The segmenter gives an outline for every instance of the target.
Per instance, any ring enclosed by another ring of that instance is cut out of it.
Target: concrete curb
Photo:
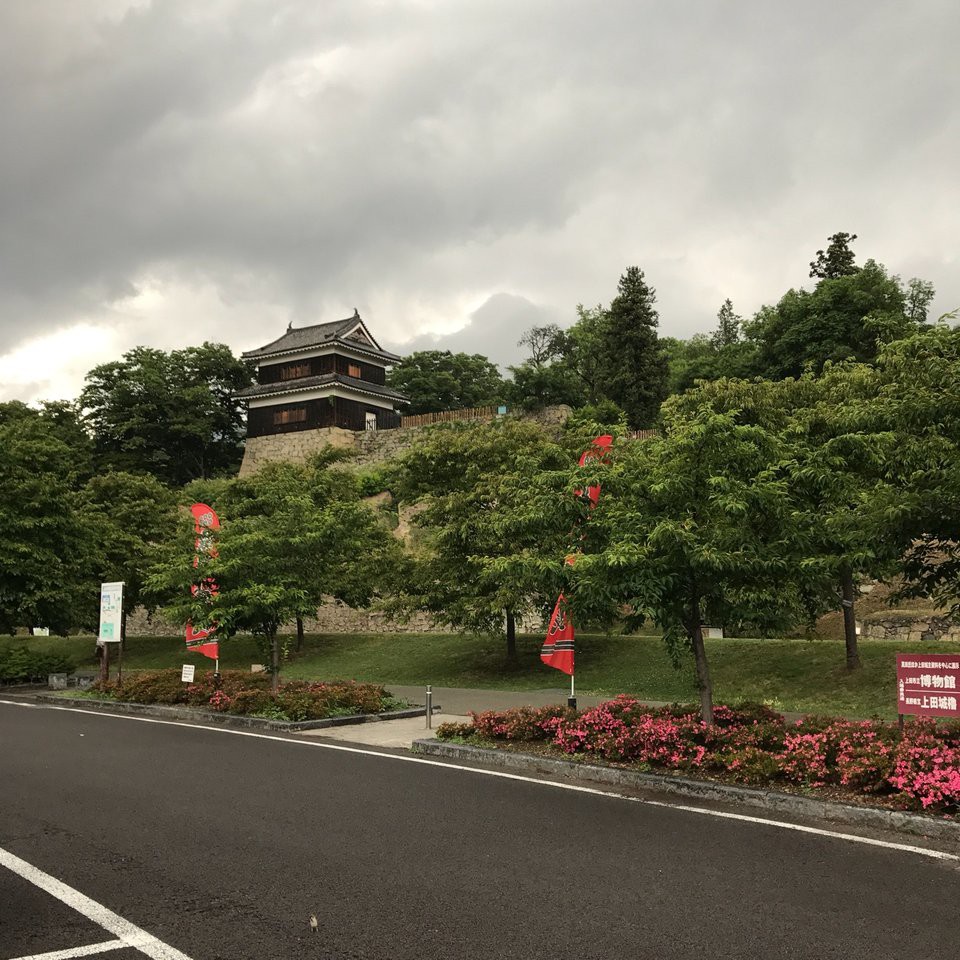
[[[378,714],[361,714],[299,722],[287,722],[198,710],[188,706],[156,705],[64,697],[47,694],[40,694],[30,699],[44,703],[53,704],[70,709],[91,709],[107,713],[142,716],[210,723],[228,727],[277,731],[294,732],[388,720],[425,716],[425,708],[421,707]],[[434,713],[441,711],[439,706],[434,706]]]
[[[706,800],[742,803],[747,806],[799,816],[810,817],[877,829],[892,830],[930,838],[960,841],[960,823],[910,813],[855,806],[789,794],[667,775],[645,773],[613,767],[601,766],[460,744],[430,740],[414,740],[411,750],[416,753],[499,767],[526,774],[547,774],[557,779],[583,781],[648,789]]]

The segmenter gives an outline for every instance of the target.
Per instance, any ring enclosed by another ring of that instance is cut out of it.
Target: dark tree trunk
[[[304,627],[303,620],[299,615],[296,619],[297,633],[296,650],[299,654],[302,648],[304,637]]]
[[[508,608],[506,611],[506,630],[507,652],[509,658],[513,660],[517,659],[516,630],[516,625],[514,612]]]
[[[855,601],[855,588],[852,571],[848,566],[844,565],[841,571],[841,583],[842,605],[846,654],[846,668],[852,671],[862,667],[858,649],[858,640],[856,632]]]
[[[712,683],[703,637],[699,597],[695,590],[691,599],[691,619],[688,631],[695,660],[696,672],[701,708],[701,718],[706,725],[712,726],[714,722],[713,716]]]
[[[270,638],[271,648],[271,689],[273,694],[277,694],[279,689],[280,653],[280,642],[278,634],[275,630]]]

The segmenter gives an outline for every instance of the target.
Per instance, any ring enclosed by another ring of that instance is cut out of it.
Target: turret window
[[[309,362],[305,362],[282,367],[280,371],[280,377],[281,381],[296,379],[310,376],[311,370]]]
[[[300,407],[274,411],[273,418],[274,425],[278,426],[286,424],[305,422],[307,412],[305,407]]]

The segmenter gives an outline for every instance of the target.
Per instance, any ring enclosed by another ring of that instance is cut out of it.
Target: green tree
[[[935,295],[935,289],[933,283],[917,278],[913,278],[907,283],[906,296],[907,305],[906,310],[908,319],[913,323],[919,325],[926,324],[928,317],[928,309]]]
[[[849,245],[857,239],[857,235],[839,232],[829,237],[829,245],[826,250],[818,250],[814,261],[810,263],[810,277],[821,279],[833,279],[854,274],[858,269],[855,263],[855,257]]]
[[[518,345],[528,347],[529,357],[520,364],[509,368],[512,375],[512,383],[508,384],[508,399],[513,406],[529,410],[541,409],[547,405],[566,404],[576,408],[586,400],[585,386],[568,358],[572,348],[568,336],[556,323],[530,328],[519,341]]]
[[[166,615],[178,622],[190,620],[196,625],[218,624],[218,634],[225,638],[247,629],[262,639],[269,655],[274,691],[278,687],[281,657],[280,627],[309,609],[316,610],[329,595],[352,605],[367,605],[399,557],[399,546],[369,507],[359,500],[357,483],[347,473],[330,469],[323,457],[305,465],[270,463],[250,477],[232,482],[215,506],[223,523],[216,544],[217,556],[203,556],[196,570],[192,565],[193,524],[185,521],[181,535],[161,553],[146,582],[154,600],[164,603]],[[191,594],[190,586],[207,578],[215,580],[219,591]]]
[[[887,491],[886,469],[894,450],[892,434],[861,416],[854,417],[849,413],[873,395],[871,367],[849,364],[828,368],[822,377],[806,376],[797,381],[719,381],[704,385],[696,393],[677,401],[676,409],[693,412],[706,405],[715,412],[733,416],[738,424],[757,426],[777,437],[784,454],[778,470],[787,483],[792,504],[798,553],[795,575],[809,622],[830,609],[843,611],[848,669],[860,667],[854,609],[858,581],[889,575],[896,567],[902,545],[887,530],[875,503]]]
[[[734,312],[731,300],[727,297],[717,314],[718,324],[710,339],[712,344],[718,352],[739,342],[741,337],[742,318]]]
[[[687,340],[661,338],[669,369],[668,390],[671,395],[687,390],[700,382],[713,381],[725,378],[748,378],[753,376],[756,368],[756,347],[751,341],[739,340],[718,349],[710,336],[700,333]]]
[[[865,374],[872,389],[859,404],[848,404],[845,413],[856,429],[890,430],[892,451],[887,468],[888,483],[877,493],[875,511],[886,520],[887,535],[902,548],[904,584],[899,598],[924,597],[960,616],[960,399],[954,386],[960,381],[960,330],[943,323],[883,347],[874,369]]]
[[[763,427],[739,422],[733,413],[718,413],[707,403],[677,407],[672,399],[664,406],[662,435],[652,440],[622,445],[606,474],[603,496],[590,519],[590,528],[601,528],[600,550],[586,553],[573,567],[574,604],[589,607],[621,603],[629,608],[628,627],[651,620],[663,630],[667,645],[679,659],[684,651],[693,656],[704,723],[713,723],[712,685],[702,626],[750,620],[762,632],[795,617],[803,596],[794,578],[797,527],[786,481],[777,468],[785,453],[780,437]]]
[[[240,462],[244,430],[243,407],[235,393],[252,382],[252,370],[223,344],[205,344],[169,353],[140,346],[126,353],[122,360],[100,365],[89,372],[79,401],[94,438],[96,456],[99,467],[137,473],[149,473],[168,484],[181,485],[191,480],[234,471]]]
[[[91,535],[92,551],[88,559],[93,568],[93,578],[88,590],[89,602],[84,607],[82,625],[92,629],[97,625],[99,596],[96,587],[100,582],[124,581],[124,606],[127,611],[142,603],[144,582],[153,560],[153,553],[159,545],[170,541],[176,529],[175,497],[170,490],[152,476],[109,471],[91,478],[78,494],[79,513]]]
[[[0,405],[0,543],[0,632],[11,632],[18,627],[46,626],[64,634],[74,623],[92,577],[88,560],[93,546],[91,534],[79,512],[77,492],[89,463],[87,455],[63,438],[60,423],[17,403]]]
[[[516,657],[516,624],[529,610],[538,610],[554,596],[562,582],[555,559],[567,548],[577,506],[564,485],[577,443],[569,438],[554,439],[536,424],[508,418],[489,424],[456,424],[435,428],[399,461],[396,489],[402,500],[422,503],[415,522],[422,535],[413,570],[396,601],[399,611],[427,610],[437,621],[467,630],[495,634],[505,631],[508,657]],[[545,477],[554,478],[553,488],[546,484]]]
[[[655,308],[656,296],[654,289],[646,282],[643,272],[637,266],[630,266],[620,278],[617,296],[612,300],[602,328],[602,341],[600,349],[601,366],[604,371],[604,395],[624,409],[632,428],[650,427],[658,418],[661,404],[667,394],[668,365],[657,335],[659,317]]]
[[[409,412],[413,414],[434,412],[498,404],[504,400],[506,386],[496,366],[482,355],[433,350],[416,352],[404,358],[388,374],[388,384],[411,399]]]
[[[775,307],[763,307],[748,329],[748,336],[756,342],[758,350],[758,373],[772,379],[800,376],[808,366],[818,373],[827,361],[855,360],[861,362],[873,362],[883,343],[907,336],[916,329],[916,322],[910,315],[906,291],[897,277],[889,275],[883,266],[869,260],[855,272],[821,280],[813,291],[789,290]]]

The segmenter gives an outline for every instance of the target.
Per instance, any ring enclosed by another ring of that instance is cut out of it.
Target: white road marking
[[[45,709],[203,730],[218,733],[350,753],[430,766],[496,778],[522,782],[591,795],[616,799],[643,805],[750,823],[872,846],[912,853],[937,860],[960,863],[960,856],[942,851],[776,820],[682,804],[644,799],[606,790],[564,782],[530,777],[498,770],[479,768],[420,757],[372,750],[335,744],[178,721],[136,716],[45,704],[31,705]],[[0,704],[19,706],[26,705],[15,701],[0,700]]]
[[[71,960],[75,958],[89,956],[129,946],[122,940],[111,940],[100,943],[31,955],[17,958],[14,960]]]
[[[90,898],[4,849],[0,847],[0,866],[4,867],[41,889],[115,936],[122,946],[135,948],[154,960],[191,960],[187,956]],[[62,956],[81,956],[85,954],[74,952],[70,953],[43,954],[42,957]]]

